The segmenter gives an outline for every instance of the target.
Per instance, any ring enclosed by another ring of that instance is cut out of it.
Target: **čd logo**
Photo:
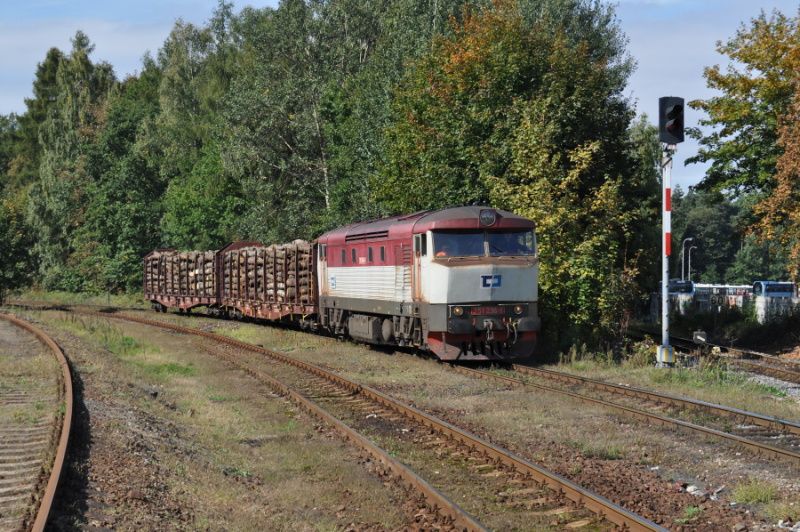
[[[501,286],[501,275],[481,275],[481,288],[495,288]]]

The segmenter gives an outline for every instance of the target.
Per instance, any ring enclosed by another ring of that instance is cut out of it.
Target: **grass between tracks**
[[[338,438],[317,430],[314,423],[283,399],[269,393],[249,377],[204,353],[199,344],[188,337],[144,326],[49,311],[31,313],[55,329],[76,336],[85,347],[76,363],[87,389],[92,388],[91,418],[103,420],[106,430],[93,428],[92,441],[120,440],[123,448],[131,447],[130,438],[146,438],[133,448],[154,449],[155,456],[146,456],[148,464],[158,464],[159,472],[150,472],[144,465],[108,472],[122,478],[150,498],[147,478],[155,478],[166,486],[166,492],[157,496],[193,513],[191,526],[154,509],[144,522],[161,529],[316,530],[342,529],[355,524],[356,528],[397,529],[408,523],[396,490],[365,470],[353,449]],[[112,503],[116,520],[111,528],[135,528],[146,509],[124,497]],[[115,408],[100,408],[104,401],[115,404]],[[136,460],[139,453],[125,458]],[[91,448],[103,448],[99,442]]]
[[[123,307],[149,308],[149,303],[142,299],[141,294],[102,294],[78,293],[55,291],[47,291],[30,289],[14,294],[9,295],[8,300],[29,302],[34,303],[38,302],[40,303],[45,302],[49,304],[60,305],[105,305]]]
[[[276,327],[166,314],[158,318],[189,326],[212,331],[280,351],[329,368],[358,381],[381,389],[433,412],[458,418],[461,424],[491,435],[506,445],[586,486],[597,486],[603,468],[621,472],[629,471],[631,484],[642,484],[650,467],[664,478],[701,485],[710,490],[727,484],[722,496],[730,496],[731,488],[744,477],[771,479],[782,489],[781,499],[765,504],[758,503],[753,507],[771,518],[792,509],[798,500],[793,472],[781,466],[750,459],[749,455],[696,436],[672,433],[634,422],[624,416],[576,402],[519,389],[499,389],[495,384],[454,373],[433,361],[401,353],[393,353]],[[800,409],[791,400],[766,387],[753,384],[717,368],[666,371],[644,366],[638,360],[621,364],[586,357],[555,367],[589,376],[686,395],[798,420]],[[702,523],[711,518],[708,512],[684,511],[689,502],[669,518],[672,522]]]
[[[0,426],[29,425],[57,413],[58,407],[56,399],[58,391],[57,386],[58,365],[55,359],[39,341],[28,333],[5,321],[0,321],[0,394],[13,394],[22,393],[32,400],[26,404],[4,404],[0,410]]]
[[[548,368],[615,383],[641,387],[689,397],[790,420],[800,420],[800,399],[791,397],[782,389],[750,380],[746,374],[729,370],[723,362],[703,362],[694,367],[665,369],[655,367],[650,363],[655,347],[648,342],[637,346],[631,356],[621,361],[616,361],[610,356],[590,352],[580,348],[572,350],[561,358],[561,363]]]

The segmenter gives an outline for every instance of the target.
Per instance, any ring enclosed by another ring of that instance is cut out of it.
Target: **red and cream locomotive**
[[[207,306],[212,313],[285,321],[374,344],[413,346],[430,351],[443,360],[487,360],[528,358],[533,353],[541,323],[538,316],[538,266],[534,223],[507,211],[469,206],[417,213],[355,224],[324,233],[314,243],[296,241],[290,244],[266,246],[256,243],[235,243],[219,251],[178,253],[172,250],[157,250],[145,257],[145,296],[158,309]]]

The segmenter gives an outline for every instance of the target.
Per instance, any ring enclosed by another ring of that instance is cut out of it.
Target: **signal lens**
[[[456,306],[452,308],[452,312],[454,316],[459,317],[463,315],[464,311],[463,307],[457,306]]]
[[[513,308],[514,313],[517,315],[519,315],[523,313],[525,309],[526,308],[522,305],[515,305]]]

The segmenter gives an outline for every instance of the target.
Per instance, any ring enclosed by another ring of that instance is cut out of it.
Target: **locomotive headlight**
[[[464,313],[464,311],[463,307],[457,306],[453,307],[452,306],[452,311],[453,315],[457,317],[461,317]]]
[[[513,310],[514,314],[519,315],[520,315],[524,312],[525,308],[525,306],[523,305],[518,305],[520,304],[513,306]]]
[[[492,210],[485,209],[480,211],[479,216],[479,220],[481,225],[486,226],[490,226],[495,224],[497,218],[496,211]]]

